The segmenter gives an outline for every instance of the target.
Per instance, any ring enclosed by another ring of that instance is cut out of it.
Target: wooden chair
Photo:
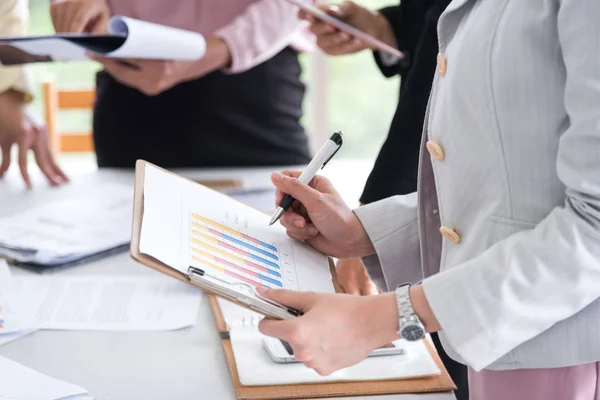
[[[58,131],[58,113],[62,110],[85,109],[92,109],[96,96],[95,89],[83,90],[58,90],[56,84],[53,80],[49,80],[43,83],[43,95],[45,106],[45,116],[50,143],[52,151],[56,156],[66,152],[94,152],[93,140],[91,131],[62,134]]]

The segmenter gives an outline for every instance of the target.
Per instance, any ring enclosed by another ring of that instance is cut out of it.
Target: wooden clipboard
[[[441,372],[439,375],[415,379],[380,381],[332,383],[322,384],[284,385],[272,386],[241,386],[232,347],[227,329],[222,313],[215,296],[208,294],[209,299],[217,327],[219,331],[226,361],[229,369],[236,395],[239,400],[303,399],[335,397],[396,394],[446,392],[457,389],[437,353],[427,340],[426,345]],[[148,163],[139,159],[136,164],[136,170],[134,200],[135,208],[132,227],[131,254],[136,261],[178,280],[193,285],[185,274],[173,269],[160,261],[139,251],[140,237],[143,214],[143,201],[144,167]],[[335,268],[333,260],[329,259],[333,282],[336,292],[342,292],[341,288],[336,279]],[[244,304],[236,303],[246,308]]]

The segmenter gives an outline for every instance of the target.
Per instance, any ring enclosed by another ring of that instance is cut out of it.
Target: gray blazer
[[[381,265],[369,267],[374,276],[382,272],[389,290],[406,281],[422,281],[426,296],[441,325],[443,345],[452,357],[475,368],[506,369],[563,367],[600,360],[600,0],[455,0],[441,17],[438,27],[440,53],[424,130],[419,177],[418,206],[405,198],[391,198],[355,210],[374,243]]]

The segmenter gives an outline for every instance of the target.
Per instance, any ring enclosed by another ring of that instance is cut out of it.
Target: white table
[[[42,331],[0,347],[0,354],[41,372],[84,387],[99,400],[235,399],[234,393],[211,311],[207,302],[204,298],[194,327],[173,332],[104,332]],[[40,176],[35,176],[36,189],[27,192],[14,169],[0,184],[0,217],[12,214],[46,202],[65,198],[103,182],[114,181],[132,184],[133,173],[107,170],[76,175],[71,184],[59,189],[48,188]],[[97,262],[57,272],[64,275],[151,275],[155,272],[132,261],[128,254],[120,254]],[[326,174],[335,181],[344,197],[356,202],[369,170],[369,164],[339,162],[328,166]],[[269,183],[268,177],[273,168],[238,170],[189,171],[186,175],[200,179],[241,178],[248,187],[266,187]],[[417,400],[451,400],[455,397],[449,393],[440,394],[385,396],[376,399]],[[29,272],[12,267],[13,274],[25,274]]]

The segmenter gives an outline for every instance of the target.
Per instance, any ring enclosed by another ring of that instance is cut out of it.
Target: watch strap
[[[397,307],[400,321],[407,320],[415,314],[412,305],[409,294],[410,284],[400,285],[396,290]]]

